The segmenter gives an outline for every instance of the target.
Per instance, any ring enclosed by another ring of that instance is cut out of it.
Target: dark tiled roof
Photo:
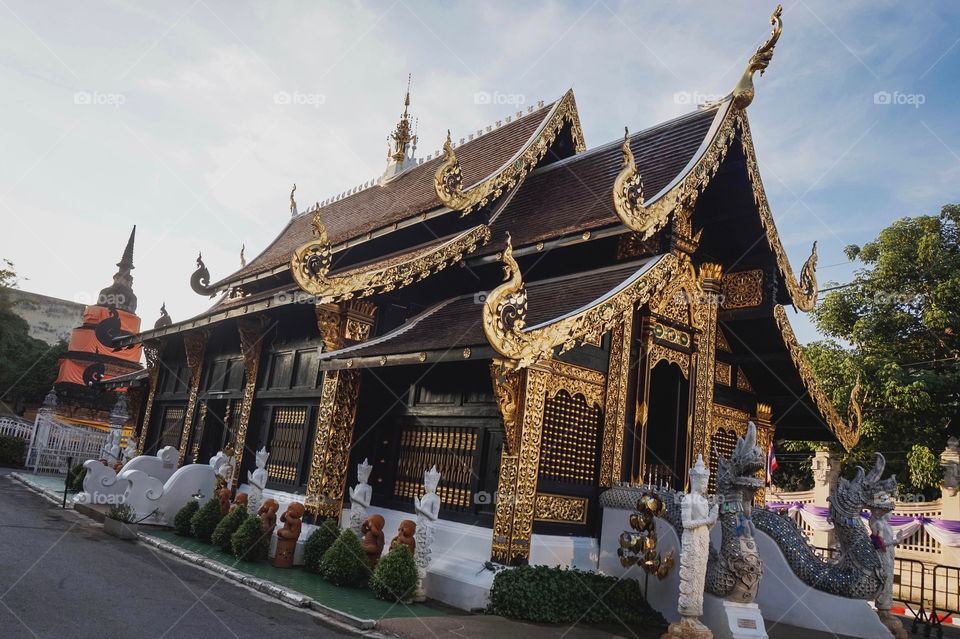
[[[482,326],[482,305],[473,294],[447,300],[427,310],[398,329],[377,339],[372,343],[325,354],[320,357],[339,358],[366,357],[451,349],[488,344]],[[619,285],[649,262],[640,261],[585,273],[526,284],[529,302],[527,327],[561,317],[596,300]]]
[[[521,246],[619,222],[612,204],[612,190],[615,179],[622,167],[621,141],[617,141],[538,169],[526,180],[493,225],[493,237],[499,240],[507,230],[512,234],[514,246]],[[684,169],[704,140],[717,113],[717,106],[694,112],[632,135],[631,145],[643,183],[644,196],[649,199],[661,191]],[[499,244],[490,244],[485,252],[500,250]]]
[[[383,186],[375,185],[322,207],[320,211],[331,243],[335,244],[359,237],[367,233],[441,206],[434,188],[434,176],[443,159],[442,154],[427,162],[415,166]],[[456,147],[455,151],[463,172],[463,188],[467,189],[497,171],[525,145],[550,113],[554,102],[501,126],[492,131]],[[291,219],[275,240],[259,255],[243,268],[216,284],[220,285],[274,268],[288,262],[296,249],[313,238],[312,225],[313,214],[304,214]]]

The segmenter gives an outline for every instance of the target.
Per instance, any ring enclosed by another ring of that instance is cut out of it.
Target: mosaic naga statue
[[[804,583],[820,591],[847,598],[871,600],[878,596],[886,585],[888,569],[861,518],[862,511],[882,512],[890,507],[891,481],[895,488],[895,478],[881,479],[885,461],[878,453],[874,467],[868,474],[859,466],[852,481],[842,478],[830,499],[830,516],[840,548],[840,559],[835,561],[824,561],[814,553],[803,534],[792,519],[765,510],[755,512],[754,519],[755,527],[769,535],[781,549],[790,568]]]

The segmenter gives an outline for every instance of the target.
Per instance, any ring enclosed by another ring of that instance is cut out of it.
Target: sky
[[[90,304],[110,282],[132,224],[137,224],[134,283],[144,327],[151,327],[163,301],[175,322],[198,314],[212,302],[191,292],[188,282],[201,249],[214,281],[238,268],[242,244],[248,260],[265,248],[287,222],[290,187],[295,181],[300,209],[381,175],[385,167],[386,138],[399,118],[408,74],[413,73],[411,111],[418,119],[420,157],[439,149],[448,127],[456,139],[573,87],[588,148],[620,138],[625,124],[635,131],[690,111],[698,103],[730,92],[753,51],[767,37],[773,2],[674,3],[602,0],[579,2],[294,2],[254,3],[201,0],[131,3],[115,1],[78,3],[0,0],[0,257],[14,261],[22,289]],[[796,272],[818,240],[820,286],[849,280],[856,265],[847,262],[842,247],[867,242],[897,217],[938,213],[941,204],[960,201],[960,3],[785,1],[782,36],[749,112],[761,172],[782,240]],[[790,314],[802,342],[818,338],[805,316]]]

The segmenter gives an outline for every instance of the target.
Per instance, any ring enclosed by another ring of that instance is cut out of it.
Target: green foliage
[[[402,602],[409,601],[417,584],[418,576],[413,556],[408,547],[399,543],[379,561],[370,580],[370,587],[378,598],[390,601]]]
[[[135,514],[129,505],[125,503],[119,504],[112,504],[107,511],[106,517],[118,521],[129,524],[133,523],[135,519]]]
[[[937,480],[929,459],[944,447],[950,423],[955,430],[960,423],[960,255],[960,205],[946,205],[937,216],[904,217],[882,230],[876,239],[861,247],[847,246],[846,256],[861,263],[850,286],[828,293],[813,314],[817,328],[830,339],[809,345],[807,354],[824,390],[845,417],[851,390],[857,378],[861,379],[863,418],[861,443],[842,462],[872,466],[874,452],[884,452],[888,470],[896,474],[903,492],[924,492],[929,497],[935,496]],[[916,444],[927,450],[913,452]]]
[[[247,512],[244,506],[236,507],[220,520],[213,532],[211,536],[211,543],[220,547],[224,552],[229,553],[232,551],[232,536],[247,517]]]
[[[67,490],[74,492],[81,492],[83,489],[83,481],[86,475],[86,470],[82,464],[76,464],[69,471],[67,479]]]
[[[189,536],[191,533],[191,525],[193,516],[199,511],[199,503],[195,500],[191,498],[177,513],[174,520],[174,526],[176,534],[183,536]]]
[[[27,445],[27,441],[19,437],[5,436],[0,436],[0,466],[11,466],[18,467],[22,466],[25,460]]]
[[[55,381],[59,367],[59,359],[66,354],[67,344],[63,341],[53,346],[28,335],[29,326],[23,318],[16,314],[8,290],[17,286],[17,278],[13,263],[5,259],[0,261],[0,401],[19,411],[25,402],[40,403]]]
[[[644,599],[638,581],[629,578],[621,580],[596,573],[544,566],[524,566],[497,572],[490,593],[490,604],[486,612],[511,618],[543,623],[633,623],[662,626],[666,625],[664,618],[650,607]]]
[[[921,490],[938,486],[942,477],[942,469],[938,457],[926,446],[919,444],[914,444],[907,456],[911,485]]]
[[[269,536],[263,532],[260,518],[254,514],[249,514],[231,538],[231,545],[233,553],[236,557],[250,562],[266,559],[269,551]]]
[[[219,500],[215,498],[210,500],[194,514],[191,520],[191,531],[194,537],[206,543],[211,543],[211,536],[219,523],[223,517]]]
[[[304,568],[311,572],[319,573],[321,562],[325,553],[333,544],[340,533],[339,525],[336,519],[330,518],[325,518],[319,525],[306,541],[304,545]]]
[[[322,577],[333,584],[342,586],[363,587],[367,582],[370,572],[367,562],[367,557],[356,534],[349,527],[341,533],[331,547],[324,553],[320,566],[320,573]]]

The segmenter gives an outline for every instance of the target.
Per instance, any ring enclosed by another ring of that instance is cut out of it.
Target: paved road
[[[351,636],[323,624],[316,616],[275,602],[141,544],[118,540],[103,533],[101,526],[74,512],[60,510],[6,475],[8,471],[0,471],[0,638],[13,639],[37,637],[63,639],[180,638],[229,639],[235,637],[257,639],[304,636],[321,638]]]

